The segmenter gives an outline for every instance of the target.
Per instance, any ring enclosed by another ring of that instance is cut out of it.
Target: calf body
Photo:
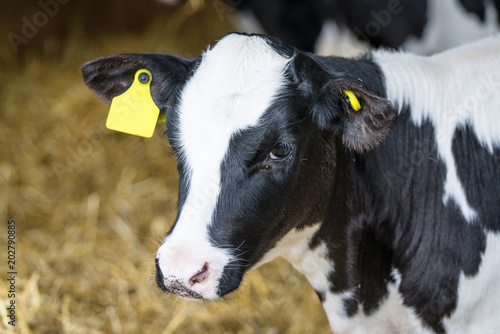
[[[500,200],[500,97],[496,93],[500,85],[500,39],[492,38],[431,57],[379,51],[358,60],[310,55],[261,35],[230,34],[199,58],[188,60],[166,55],[121,55],[98,59],[83,66],[84,81],[108,100],[124,91],[132,82],[134,72],[143,67],[152,73],[151,91],[156,104],[167,113],[168,137],[177,159],[180,178],[178,218],[156,254],[157,281],[160,288],[193,299],[213,299],[237,290],[246,271],[282,255],[306,276],[318,294],[335,333],[500,333],[500,321],[497,316],[500,294]],[[350,90],[361,103],[358,111],[345,93]]]

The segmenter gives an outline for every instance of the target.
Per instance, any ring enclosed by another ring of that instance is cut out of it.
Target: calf
[[[293,48],[263,35],[229,34],[198,58],[186,59],[168,55],[129,54],[106,57],[89,62],[82,67],[85,83],[108,100],[124,92],[131,84],[138,69],[147,69],[152,73],[151,94],[157,106],[166,113],[168,136],[177,160],[180,182],[177,219],[156,255],[156,280],[161,289],[191,299],[216,299],[238,289],[246,272],[281,255],[307,277],[323,304],[334,333],[500,333],[500,177],[500,37],[491,38],[430,57],[378,51],[358,59],[316,56]]]

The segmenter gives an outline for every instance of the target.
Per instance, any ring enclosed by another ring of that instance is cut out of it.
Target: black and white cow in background
[[[235,24],[241,31],[266,33],[275,37],[302,50],[327,55],[353,55],[363,51],[368,46],[398,48],[421,54],[431,54],[487,36],[500,30],[500,0],[270,0],[215,0],[211,2],[222,20],[229,13],[233,14]],[[186,0],[156,0],[166,4],[180,3]]]
[[[318,56],[296,50],[270,37],[259,35],[229,34],[195,60],[168,55],[128,54],[99,58],[82,66],[85,83],[108,100],[126,90],[132,83],[135,71],[144,67],[152,73],[151,93],[157,105],[167,113],[168,136],[177,160],[180,181],[178,218],[156,254],[157,282],[161,289],[192,299],[215,299],[238,289],[246,272],[281,255],[306,276],[322,301],[334,333],[435,333],[500,334],[500,37],[493,37],[430,57],[381,50],[357,59]],[[358,112],[344,94],[350,89],[362,105]]]
[[[500,0],[272,0],[227,0],[227,3],[240,4],[236,7],[242,13],[236,23],[241,23],[243,30],[265,32],[276,37],[305,51],[315,51],[322,54],[330,55],[334,53],[342,55],[362,51],[364,46],[400,48],[420,54],[431,54],[481,38],[498,31],[500,27]],[[360,45],[359,40],[365,42]]]

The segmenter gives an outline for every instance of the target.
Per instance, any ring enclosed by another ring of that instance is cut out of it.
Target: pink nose
[[[209,265],[206,261],[200,270],[196,271],[189,279],[182,279],[181,277],[177,277],[173,275],[165,275],[163,270],[160,267],[159,260],[156,258],[156,270],[157,268],[156,279],[159,287],[163,290],[183,296],[201,299],[204,297],[199,292],[204,289],[204,286],[207,282],[210,275]]]

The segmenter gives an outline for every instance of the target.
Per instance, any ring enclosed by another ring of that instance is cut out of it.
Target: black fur
[[[432,124],[425,122],[420,128],[412,124],[407,109],[396,118],[388,138],[376,149],[356,158],[356,163],[351,166],[356,187],[352,195],[361,199],[360,208],[364,214],[369,213],[369,226],[373,230],[375,239],[392,254],[392,266],[398,269],[402,277],[400,288],[405,304],[414,308],[426,324],[439,333],[444,331],[441,320],[456,308],[458,279],[461,272],[471,276],[477,273],[481,260],[481,255],[485,248],[485,235],[480,224],[471,224],[465,221],[461,213],[452,200],[445,206],[442,200],[446,168],[437,155]]]
[[[156,272],[155,276],[156,282],[158,286],[162,291],[166,291],[166,288],[164,282],[164,278],[159,266],[159,262],[158,259],[155,259],[155,264]]]
[[[457,129],[453,141],[452,152],[456,158],[458,176],[460,180],[471,180],[465,188],[465,194],[471,206],[477,209],[478,213],[477,223],[483,225],[488,231],[500,232],[500,194],[500,167],[500,148],[495,148],[491,153],[480,144],[476,136],[469,125],[461,128]],[[473,274],[476,268],[471,268],[470,273]],[[475,165],[475,169],[470,167]]]
[[[172,105],[172,101],[180,89],[184,84],[189,75],[198,63],[199,59],[189,60],[174,56],[161,54],[122,54],[98,58],[82,65],[81,70],[84,82],[87,86],[96,92],[109,103],[114,97],[122,94],[131,86],[136,72],[140,69],[147,69],[152,73],[151,92],[154,101],[157,106],[164,111],[168,106]]]
[[[314,164],[315,159],[305,165],[302,160],[314,158],[304,154],[319,146],[313,146],[308,137],[313,129],[306,120],[306,105],[299,98],[289,95],[282,95],[264,116],[263,126],[255,127],[241,132],[231,140],[230,147],[221,168],[221,191],[209,233],[212,241],[219,247],[234,249],[238,262],[228,264],[223,274],[230,278],[223,282],[222,293],[230,292],[238,287],[242,276],[248,267],[258,262],[267,251],[288,231],[300,224],[310,224],[320,219],[321,207],[326,189],[314,189],[309,187],[307,178],[322,161],[317,161],[318,165]],[[293,153],[286,161],[278,162],[269,159],[269,151],[280,142],[286,142],[293,145]],[[307,208],[295,205],[299,200],[308,202]],[[306,190],[309,195],[306,200],[302,196]],[[232,275],[235,271],[241,273],[236,276]]]

